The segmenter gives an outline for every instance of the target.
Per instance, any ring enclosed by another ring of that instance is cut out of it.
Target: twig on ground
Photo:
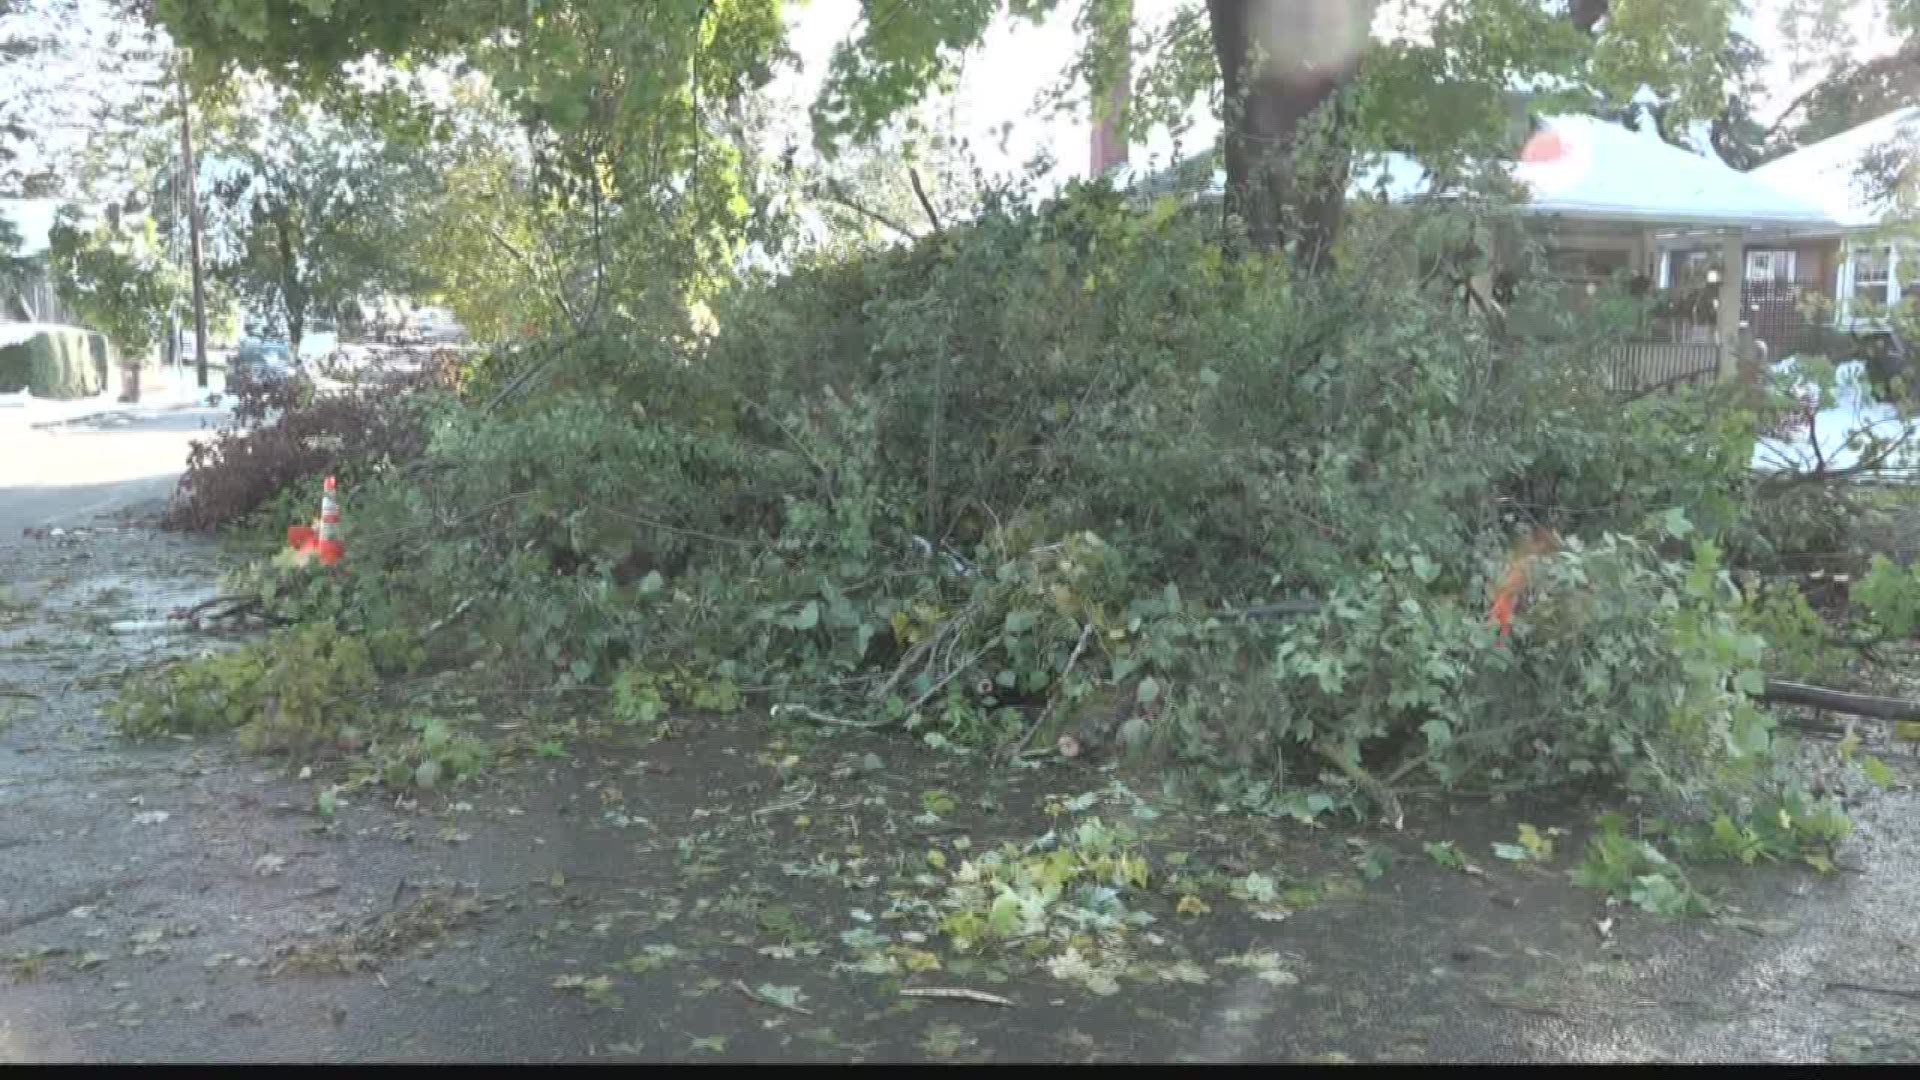
[[[779,1001],[755,992],[739,979],[735,979],[732,983],[733,987],[740,993],[756,1003],[810,1017],[814,1015],[812,1011],[798,1005]]]
[[[1825,984],[1825,990],[1849,990],[1903,998],[1911,1000],[1920,1000],[1920,989],[1913,989],[1890,987],[1884,987],[1841,981],[1830,981]]]
[[[810,782],[808,788],[799,794],[752,811],[749,817],[756,822],[763,815],[794,810],[803,806],[813,797],[818,787]]]
[[[947,1000],[961,1000],[1004,1007],[1013,1007],[1017,1004],[1009,998],[987,992],[965,988],[920,987],[922,988],[905,988],[900,991],[901,996]]]
[[[783,714],[792,713],[814,722],[837,726],[859,729],[873,729],[887,726],[893,721],[886,719],[867,721],[848,720],[820,712],[806,705],[790,703],[783,703],[772,706],[769,710],[769,715],[776,719]]]

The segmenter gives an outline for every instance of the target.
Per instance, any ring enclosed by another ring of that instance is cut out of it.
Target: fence
[[[1788,282],[1749,282],[1743,286],[1743,317],[1752,338],[1765,344],[1767,358],[1777,361],[1797,354],[1820,351],[1826,330],[1821,324],[1808,317],[1808,302],[1819,296],[1818,290],[1810,286]]]
[[[1630,341],[1617,346],[1609,364],[1609,384],[1616,390],[1632,393],[1673,386],[1711,383],[1718,375],[1720,363],[1720,345],[1709,342],[1670,342]]]

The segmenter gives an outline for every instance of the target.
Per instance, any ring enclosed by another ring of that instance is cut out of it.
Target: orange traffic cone
[[[320,564],[330,566],[335,564],[344,556],[344,548],[338,538],[339,508],[334,496],[336,482],[334,477],[329,476],[324,479],[320,520],[312,526],[304,525],[290,526],[287,531],[288,545],[303,556],[317,557]]]
[[[324,479],[321,515],[317,536],[317,554],[322,565],[332,566],[343,557],[344,549],[338,538],[340,511],[334,496],[336,485],[335,478],[330,475]]]

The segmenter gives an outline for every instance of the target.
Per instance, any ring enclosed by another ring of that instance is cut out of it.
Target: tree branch
[[[940,218],[926,193],[917,169],[910,167],[908,171],[913,191],[930,220],[936,234],[944,231],[943,225]]]
[[[1799,705],[1840,713],[1895,721],[1920,719],[1920,702],[1910,700],[1853,693],[1769,678],[1758,698],[1761,702]]]
[[[890,229],[909,240],[918,240],[919,236],[898,222],[879,212],[862,205],[840,187],[839,182],[829,180],[814,192],[816,196],[855,212]]]

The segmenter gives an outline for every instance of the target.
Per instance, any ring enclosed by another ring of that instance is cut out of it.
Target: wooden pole
[[[181,115],[181,140],[189,232],[195,342],[195,358],[197,385],[202,391],[208,387],[208,370],[205,299],[202,260],[202,243],[200,209],[197,197],[196,169],[191,132],[190,107],[184,62],[178,72],[178,87]]]

